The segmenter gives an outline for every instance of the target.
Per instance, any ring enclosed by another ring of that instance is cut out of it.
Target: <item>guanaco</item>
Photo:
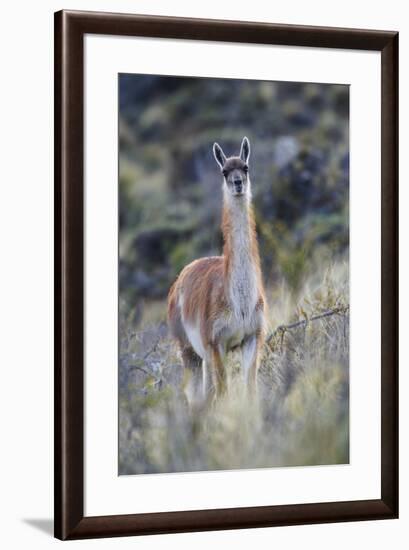
[[[241,352],[241,368],[245,382],[251,393],[256,391],[257,377],[260,355],[265,333],[265,300],[253,207],[249,171],[250,143],[244,136],[239,156],[227,157],[218,143],[213,144],[213,154],[221,170],[223,197],[222,230],[224,246],[222,255],[197,259],[183,269],[172,286],[168,296],[168,323],[171,334],[176,340],[188,378],[186,393],[190,403],[200,403],[212,396],[218,397],[225,392],[227,383],[225,361],[227,353],[237,347]]]

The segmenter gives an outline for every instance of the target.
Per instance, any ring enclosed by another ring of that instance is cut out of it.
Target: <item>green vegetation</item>
[[[348,121],[349,97],[347,86],[126,75],[120,77],[119,239],[120,337],[119,374],[120,424],[119,462],[121,474],[341,463],[348,462],[348,364],[349,360],[348,289],[349,201]],[[269,307],[269,330],[334,309],[340,313],[276,334],[265,347],[259,378],[259,403],[249,403],[241,383],[235,355],[229,361],[230,388],[227,396],[208,411],[196,416],[189,413],[183,392],[184,378],[183,368],[166,328],[166,297],[170,286],[181,269],[193,259],[221,253],[221,175],[212,155],[212,143],[217,140],[228,154],[237,154],[243,134],[248,136],[252,145],[250,168],[262,266]]]
[[[228,364],[229,390],[225,397],[208,410],[195,414],[189,410],[183,391],[184,373],[172,342],[168,339],[165,325],[152,325],[139,333],[132,323],[121,315],[121,372],[123,377],[120,394],[120,473],[125,474],[286,466],[346,463],[349,459],[348,330],[348,317],[345,312],[308,323],[306,327],[299,327],[278,333],[264,349],[259,376],[259,400],[255,403],[248,400],[238,367],[236,354],[232,354]],[[346,263],[339,263],[321,278],[316,275],[309,277],[296,298],[284,285],[271,297],[271,326],[276,327],[275,316],[288,323],[330,310],[346,311],[348,302],[347,285],[348,275]]]

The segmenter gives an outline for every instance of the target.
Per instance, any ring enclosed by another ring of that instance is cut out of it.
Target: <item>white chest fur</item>
[[[247,205],[237,201],[237,205],[231,203],[231,225],[232,233],[230,237],[231,241],[231,268],[229,276],[228,287],[231,316],[229,330],[232,340],[236,340],[241,341],[245,335],[254,332],[257,317],[255,309],[258,299],[258,290],[256,266],[255,266],[251,251],[251,236],[249,226]]]

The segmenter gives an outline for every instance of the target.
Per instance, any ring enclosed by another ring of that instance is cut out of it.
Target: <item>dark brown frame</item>
[[[55,537],[69,539],[244,528],[392,518],[398,518],[398,222],[398,33],[394,32],[212,20],[189,19],[89,12],[62,11],[55,14]],[[356,501],[173,512],[92,517],[84,517],[83,499],[84,495],[84,389],[83,378],[84,314],[83,251],[84,224],[83,125],[83,37],[88,33],[284,45],[381,51],[381,74],[381,191],[382,195],[381,224],[381,275],[382,279],[381,300],[382,335],[381,370],[381,499]]]

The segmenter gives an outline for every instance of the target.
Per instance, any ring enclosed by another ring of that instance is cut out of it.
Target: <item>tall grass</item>
[[[136,331],[133,319],[124,313],[120,315],[119,424],[119,474],[128,474],[335,464],[347,463],[349,459],[349,337],[349,322],[347,314],[336,314],[287,330],[281,330],[264,346],[258,382],[259,390],[257,401],[249,400],[241,379],[237,354],[231,354],[227,364],[229,387],[227,394],[206,411],[194,413],[189,410],[184,394],[185,373],[173,343],[168,337],[165,319],[165,304],[159,301],[144,321],[144,327]],[[339,261],[323,272],[310,273],[296,291],[284,284],[268,289],[270,332],[280,325],[304,319],[331,309],[346,313],[348,305],[348,263]]]

